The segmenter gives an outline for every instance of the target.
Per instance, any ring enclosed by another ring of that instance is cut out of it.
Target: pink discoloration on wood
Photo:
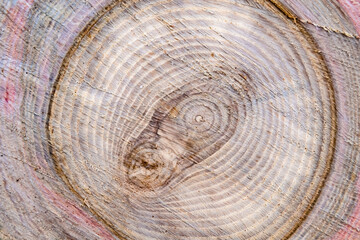
[[[8,10],[6,19],[3,25],[7,29],[4,31],[9,33],[5,41],[8,46],[5,54],[8,58],[8,62],[0,72],[1,79],[0,84],[0,106],[3,110],[2,113],[8,116],[12,116],[17,113],[21,102],[22,92],[20,84],[21,76],[21,64],[24,48],[24,44],[22,37],[24,31],[28,13],[34,0],[20,0]],[[34,176],[38,181],[38,183],[44,194],[44,198],[48,200],[53,205],[76,223],[94,231],[102,239],[114,239],[107,229],[97,222],[98,221],[78,207],[73,203],[65,199],[58,194],[44,186],[44,185],[34,174]],[[49,68],[50,66],[49,59],[43,59],[40,78],[42,79],[44,84],[49,78],[50,73]],[[44,94],[43,90],[40,94]]]
[[[357,203],[351,215],[344,224],[343,228],[339,231],[331,238],[332,240],[359,239],[360,233],[360,178],[358,177],[360,173],[354,173],[353,176],[354,178],[357,177],[356,189],[357,193]],[[353,23],[358,34],[360,34],[360,0],[338,0],[338,1],[350,18]]]
[[[5,51],[5,55],[11,59],[9,66],[4,66],[8,68],[2,71],[2,80],[0,84],[4,90],[0,92],[0,104],[4,110],[4,113],[9,116],[15,113],[20,104],[21,99],[20,82],[19,84],[20,76],[20,72],[16,70],[18,68],[17,63],[21,61],[22,56],[23,52],[23,41],[21,38],[22,32],[23,34],[25,23],[26,25],[27,14],[31,7],[33,0],[21,0],[16,2],[16,5],[11,8],[10,9],[7,14],[7,18],[3,24],[7,29],[4,31],[9,33],[7,40],[5,41],[8,45],[7,53]]]
[[[53,80],[58,71],[55,59],[64,57],[69,47],[73,44],[73,40],[91,16],[100,9],[100,5],[105,6],[109,2],[100,0],[92,0],[86,1],[82,8],[74,8],[73,15],[56,23],[64,27],[54,30],[49,27],[49,33],[53,30],[54,35],[43,35],[49,47],[39,46],[36,51],[40,55],[36,60],[36,68],[34,68],[33,76],[27,75],[22,75],[27,66],[24,55],[26,44],[23,39],[26,31],[32,32],[30,27],[32,22],[28,19],[33,0],[10,0],[2,13],[6,16],[2,22],[5,34],[2,40],[4,42],[3,46],[4,64],[0,65],[0,113],[11,117],[19,114],[24,90],[31,90],[31,94],[37,97],[33,103],[37,106],[46,106],[49,83],[49,79]],[[79,232],[95,234],[101,239],[114,239],[110,231],[97,219],[90,212],[83,209],[82,205],[63,196],[61,189],[51,186],[50,182],[38,178],[36,172],[30,171],[29,175],[35,174],[27,180],[38,186],[34,194],[39,194],[43,198],[42,203],[48,206],[59,219],[63,218],[79,228]],[[350,106],[343,95],[337,99],[337,108],[346,113],[339,122],[341,127],[338,132],[336,155],[339,157],[334,160],[332,176],[329,180],[329,188],[343,180],[342,170],[347,163],[347,151],[349,147],[345,140],[348,131],[352,129],[346,108]],[[355,171],[351,179],[352,183],[356,182],[357,186],[356,190],[357,198],[353,198],[352,213],[345,217],[332,214],[341,221],[341,226],[337,225],[340,229],[332,239],[359,239],[360,227],[360,184],[359,173]],[[360,0],[337,0],[354,24],[356,30],[360,35]],[[305,18],[306,22],[313,23],[317,26],[323,26],[330,27],[327,22],[323,23],[319,15],[310,8],[303,8],[303,1],[285,0],[304,13],[301,19]],[[45,169],[44,174],[53,170],[43,156],[41,151],[36,150],[36,156],[35,161],[25,157],[24,164],[33,161],[37,169]],[[344,80],[344,84],[336,87],[339,92],[345,94],[348,82]],[[27,111],[34,114],[36,120],[40,119],[42,108],[36,108],[35,111]],[[20,222],[26,223],[31,221],[28,214],[19,215]],[[26,85],[34,75],[37,80],[30,83],[37,85],[33,88],[26,88]],[[329,194],[325,196],[321,206],[326,205],[329,200]],[[19,192],[27,193],[26,185],[19,187]],[[31,144],[33,139],[42,139],[36,136],[32,139],[28,138],[23,139]],[[335,63],[331,71],[341,73]],[[315,207],[313,212],[317,213],[325,210]],[[31,205],[33,213],[40,213],[37,209]],[[310,224],[316,222],[317,215],[315,214]],[[356,34],[350,24],[351,35]],[[324,20],[332,14],[324,14]],[[56,53],[52,50],[55,45]],[[58,40],[53,44],[51,40]],[[29,124],[30,120],[27,126],[36,126]],[[23,216],[30,219],[22,219]],[[29,99],[25,95],[25,100]],[[16,141],[8,141],[11,143]]]
[[[338,0],[340,4],[346,12],[350,18],[354,25],[359,35],[360,35],[360,0]]]
[[[334,235],[331,239],[332,240],[354,240],[359,239],[360,235],[360,184],[360,178],[358,178],[357,183],[357,187],[356,191],[358,192],[357,198],[358,202],[355,208],[350,217],[348,217],[346,222],[344,223],[344,227]]]
[[[111,234],[107,229],[97,222],[97,220],[92,217],[79,208],[73,203],[65,199],[55,192],[49,189],[34,175],[34,178],[37,179],[39,185],[44,194],[51,204],[52,204],[60,210],[64,212],[66,216],[68,216],[73,222],[83,226],[86,226],[96,233],[102,239],[106,239],[110,240],[114,239]]]
[[[13,109],[13,105],[15,100],[15,93],[16,95],[15,87],[13,82],[7,81],[9,82],[5,82],[5,86],[3,88],[1,92],[1,95],[0,102],[6,115],[11,113]]]

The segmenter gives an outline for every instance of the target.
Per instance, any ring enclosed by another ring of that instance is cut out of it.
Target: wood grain
[[[359,9],[345,1],[318,2],[315,8],[311,1],[179,0],[129,0],[80,2],[55,1],[47,2],[1,2],[1,21],[4,31],[0,48],[4,55],[2,62],[0,147],[1,158],[0,237],[6,239],[303,239],[359,239],[359,193],[359,80],[360,44],[358,29],[359,20],[351,9]]]

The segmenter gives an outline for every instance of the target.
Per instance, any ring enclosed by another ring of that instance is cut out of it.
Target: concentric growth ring
[[[295,23],[274,4],[267,1],[256,2],[216,0],[166,1],[144,1],[120,1],[109,8],[82,33],[65,59],[52,98],[48,123],[51,150],[58,173],[89,209],[111,228],[116,235],[132,239],[200,238],[209,239],[254,239],[285,238],[293,233],[310,210],[317,198],[330,167],[336,128],[333,93],[326,66],[310,36],[301,26]]]

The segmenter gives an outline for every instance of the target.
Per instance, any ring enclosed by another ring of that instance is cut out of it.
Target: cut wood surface
[[[0,1],[1,43],[0,80],[0,239],[360,239],[360,38],[360,3],[355,1],[265,0],[147,0],[109,1],[105,0],[71,1],[60,0],[46,1]]]

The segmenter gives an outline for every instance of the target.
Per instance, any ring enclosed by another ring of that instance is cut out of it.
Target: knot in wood
[[[159,145],[159,143],[154,143],[148,142],[134,148],[129,155],[125,163],[126,168],[127,166],[127,172],[130,182],[136,185],[141,188],[153,189],[163,185],[167,182],[172,175],[176,167],[176,157],[171,149],[164,146]]]

